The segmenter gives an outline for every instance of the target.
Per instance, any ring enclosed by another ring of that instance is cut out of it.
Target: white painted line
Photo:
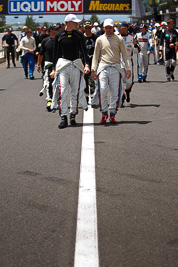
[[[89,105],[89,111],[84,111],[83,126],[82,144],[81,155],[80,178],[79,189],[78,210],[76,239],[75,250],[74,267],[99,267],[98,239],[97,222],[96,192],[95,167],[95,156],[94,135],[93,114],[93,110]]]

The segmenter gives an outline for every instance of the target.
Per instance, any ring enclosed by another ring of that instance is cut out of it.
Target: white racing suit
[[[155,29],[152,31],[153,44],[154,58],[154,63],[158,63],[159,59],[159,48],[160,40],[156,34],[159,30]]]
[[[136,39],[140,47],[140,52],[137,57],[137,67],[138,79],[146,79],[148,70],[148,57],[147,52],[152,50],[152,38],[151,34],[147,32],[144,35],[142,32],[135,34],[135,39]]]
[[[118,109],[121,105],[122,101],[123,87],[123,81],[122,79],[123,71],[120,66],[120,64],[114,64],[108,65],[103,63],[99,63],[97,70],[97,84],[95,93],[92,100],[92,107],[94,108],[98,106],[98,102],[99,102],[100,110],[102,113],[108,113],[108,91],[110,88],[110,106],[109,104],[110,115],[114,115],[116,114]]]
[[[79,113],[78,112],[78,101],[84,110],[88,108],[86,99],[84,91],[86,85],[83,72],[84,72],[84,68],[81,59],[77,59],[73,61],[68,60],[63,58],[59,58],[56,65],[56,73],[55,78],[53,84],[53,97],[51,107],[51,109],[56,109],[57,107],[57,103],[58,91],[59,93],[59,112],[61,116],[63,116],[67,115],[68,105],[67,99],[69,90],[70,90],[70,113],[75,114]]]
[[[121,35],[124,41],[128,55],[129,59],[129,61],[131,68],[131,76],[130,78],[126,78],[126,73],[125,64],[123,60],[122,55],[121,56],[121,68],[122,68],[124,73],[123,78],[125,91],[130,92],[134,83],[133,81],[134,81],[133,63],[133,53],[138,54],[140,52],[140,48],[139,45],[134,46],[133,41],[132,43],[133,37],[133,36],[129,34],[125,36]]]
[[[52,97],[53,89],[52,84],[54,80],[54,79],[50,77],[50,73],[52,72],[52,62],[46,61],[44,62],[45,68],[45,72],[43,78],[43,87],[41,91],[40,90],[40,94],[43,94],[43,91],[46,91],[46,100],[47,102],[52,101]]]

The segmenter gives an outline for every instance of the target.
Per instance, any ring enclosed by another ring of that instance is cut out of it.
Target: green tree
[[[17,27],[16,31],[22,31],[22,27],[18,26],[20,27]]]
[[[97,22],[98,22],[99,25],[100,23],[100,21],[97,15],[91,15],[90,20],[92,23]]]
[[[4,32],[4,31],[6,24],[6,17],[1,15],[0,18],[0,32]]]
[[[43,26],[47,26],[45,27],[49,28],[49,26],[48,22],[45,21],[43,24]]]
[[[34,21],[32,14],[31,16],[27,15],[26,19],[25,24],[29,29],[33,29],[37,26],[36,25],[35,19]]]

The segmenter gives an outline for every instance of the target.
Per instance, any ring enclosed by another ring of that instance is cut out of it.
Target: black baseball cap
[[[143,28],[147,28],[147,25],[146,24],[142,24],[138,27]]]
[[[52,24],[49,28],[49,32],[51,30],[58,30],[59,28],[60,27],[56,24]]]
[[[90,20],[88,20],[84,22],[84,27],[88,26],[92,26],[92,24]]]

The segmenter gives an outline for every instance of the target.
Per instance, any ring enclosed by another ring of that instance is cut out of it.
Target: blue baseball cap
[[[127,27],[128,29],[128,23],[124,21],[120,22],[118,25],[118,27],[123,28]]]

